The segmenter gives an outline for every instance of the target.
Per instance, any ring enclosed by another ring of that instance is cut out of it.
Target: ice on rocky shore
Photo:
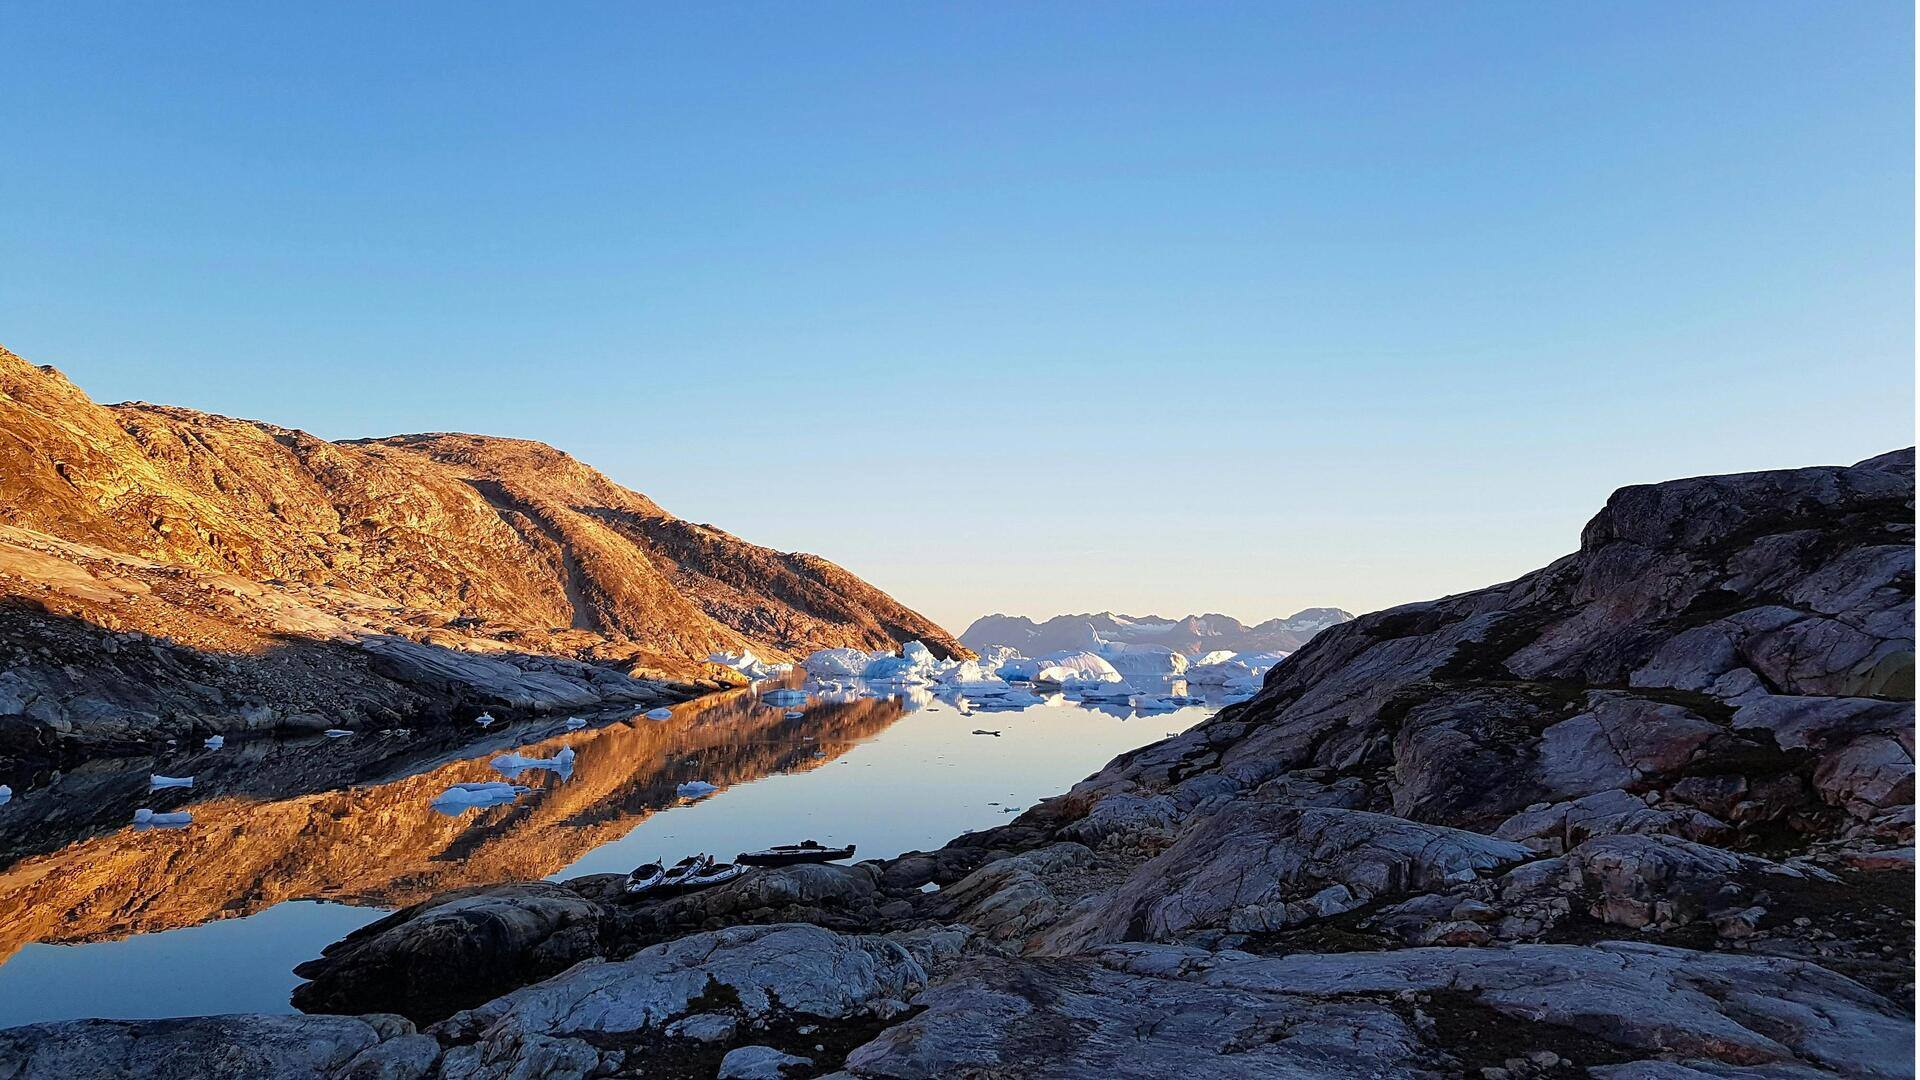
[[[149,781],[149,790],[156,790],[178,788],[192,788],[194,783],[194,777],[172,777],[159,774],[150,774]]]
[[[671,709],[667,707],[658,707],[648,711],[643,714],[645,718],[658,721],[670,719],[672,715]]]
[[[718,790],[717,786],[704,781],[694,780],[682,783],[676,787],[676,795],[682,798],[693,799],[701,798]]]
[[[509,776],[517,776],[520,772],[533,769],[542,769],[554,772],[565,778],[570,777],[575,759],[575,751],[570,747],[565,747],[552,758],[533,758],[514,753],[498,755],[489,762],[492,768]]]
[[[136,810],[133,816],[134,825],[139,828],[181,828],[191,823],[192,817],[190,812],[182,811],[158,813],[148,808],[141,808]]]
[[[864,651],[852,648],[832,648],[815,651],[803,660],[801,666],[811,676],[822,679],[847,678],[859,677],[874,656]]]
[[[527,786],[504,782],[476,782],[453,785],[432,801],[433,809],[450,816],[455,816],[470,809],[489,807],[511,802],[531,789]]]

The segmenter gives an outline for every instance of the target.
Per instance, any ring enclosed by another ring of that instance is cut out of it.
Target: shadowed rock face
[[[1903,1078],[1912,1077],[1913,469],[1910,450],[1850,466],[1713,477],[1621,490],[1587,528],[1579,552],[1508,584],[1370,615],[1326,630],[1271,672],[1260,695],[1182,734],[1122,756],[1067,794],[937,851],[805,875],[775,872],[654,905],[620,906],[591,878],[534,897],[493,889],[464,928],[422,907],[329,949],[326,968],[456,972],[488,924],[532,927],[478,970],[538,960],[550,941],[582,962],[433,1025],[439,1075],[506,1078],[623,1074],[710,1076],[726,1062],[810,1060],[791,1074],[862,1078],[1261,1076],[1404,1078]],[[119,1052],[124,1033],[58,1024],[30,1031],[64,1053]],[[375,993],[337,982],[331,1007],[385,1007]],[[237,1021],[180,1020],[216,1048]],[[588,903],[598,945],[558,916]],[[333,1037],[334,1018],[316,1017],[315,1040]]]
[[[554,448],[521,440],[437,433],[339,444],[264,423],[145,403],[99,406],[59,374],[0,349],[0,662],[0,759],[43,757],[47,742],[97,751],[201,729],[303,726],[289,717],[330,712],[327,722],[348,727],[498,709],[536,711],[603,701],[645,701],[661,689],[643,680],[698,682],[726,676],[706,656],[745,647],[776,661],[820,647],[890,648],[917,638],[944,656],[961,648],[946,632],[825,559],[755,546],[709,526],[685,522]]]

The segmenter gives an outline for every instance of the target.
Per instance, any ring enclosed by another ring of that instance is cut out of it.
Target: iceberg
[[[322,733],[329,738],[339,738],[351,736],[353,732],[349,730],[335,728],[326,730]]]
[[[1100,655],[1124,675],[1163,678],[1178,677],[1188,669],[1187,656],[1164,646],[1147,644],[1107,643],[1100,648]]]
[[[527,786],[503,782],[478,782],[453,785],[432,801],[434,810],[449,816],[455,816],[470,809],[489,807],[511,802],[531,789]]]
[[[12,799],[13,793],[10,785],[0,784],[0,805],[4,805]]]
[[[1216,664],[1231,660],[1236,654],[1231,650],[1213,650],[1199,657],[1190,660],[1189,666],[1193,667]]]
[[[862,650],[851,648],[830,648],[816,651],[804,659],[801,665],[810,676],[823,679],[859,677],[873,657]]]
[[[1090,682],[1066,683],[1067,688],[1087,700],[1096,701],[1126,701],[1140,693],[1126,681],[1112,682]]]
[[[565,778],[570,777],[575,759],[575,751],[570,747],[565,747],[552,758],[531,758],[515,753],[502,754],[492,759],[489,766],[509,776],[516,776],[523,771],[533,769],[545,769],[556,773]]]
[[[901,656],[912,664],[915,669],[930,670],[935,667],[937,662],[928,647],[918,640],[905,642],[901,650]]]
[[[718,790],[717,786],[703,781],[694,780],[682,783],[676,787],[676,795],[682,798],[697,799],[708,795]]]
[[[669,719],[673,716],[671,709],[667,707],[658,707],[644,713],[643,716],[647,719],[659,721]]]
[[[194,783],[194,777],[171,777],[158,774],[150,774],[149,783],[149,790],[156,790],[176,788],[192,788]]]
[[[1016,656],[1002,661],[994,671],[1002,679],[1020,681],[1033,681],[1040,670],[1048,666],[1044,661]]]
[[[148,808],[141,808],[136,810],[133,816],[133,822],[136,828],[181,828],[191,823],[191,813],[184,811],[158,813]]]
[[[218,750],[223,748],[224,744],[224,737],[221,735],[213,735],[204,740],[203,745],[207,750]]]
[[[733,669],[751,681],[755,681],[775,676],[791,670],[791,664],[771,663],[760,659],[747,649],[743,649],[738,654],[715,652],[708,657],[708,661]]]
[[[1188,669],[1186,677],[1189,682],[1197,684],[1228,685],[1250,679],[1257,690],[1258,681],[1267,671],[1286,657],[1287,653],[1270,652],[1266,653],[1236,653],[1225,659],[1198,664]]]
[[[1070,681],[1087,682],[1120,682],[1124,677],[1103,657],[1095,653],[1082,651],[1066,651],[1039,657],[1045,664],[1030,680],[1036,682],[1050,682],[1064,684]]]
[[[1170,711],[1180,707],[1185,703],[1184,699],[1176,701],[1173,697],[1143,694],[1136,694],[1129,698],[1128,702],[1131,707],[1139,711]]]
[[[787,706],[804,704],[808,696],[805,691],[787,688],[783,688],[766,692],[760,696],[760,701],[764,704],[776,706]]]

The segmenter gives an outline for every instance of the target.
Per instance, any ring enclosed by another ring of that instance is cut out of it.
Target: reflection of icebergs
[[[676,795],[682,798],[697,799],[709,795],[718,790],[717,786],[704,781],[694,780],[682,783],[676,787]]]
[[[524,771],[532,769],[542,769],[553,772],[566,779],[571,776],[576,753],[570,746],[561,750],[552,758],[531,758],[515,753],[502,754],[492,759],[489,766],[504,774],[513,777]]]
[[[659,707],[648,711],[642,715],[647,719],[659,721],[670,719],[672,715],[671,709],[666,707]]]
[[[149,790],[156,790],[178,788],[192,788],[194,783],[193,777],[171,777],[158,774],[150,774],[149,781]]]
[[[805,691],[787,688],[768,691],[761,695],[760,699],[763,704],[778,706],[784,706],[804,704],[808,696]]]
[[[531,789],[527,786],[503,782],[456,783],[433,800],[432,805],[435,810],[449,816],[455,816],[471,809],[488,807],[511,802]]]
[[[158,813],[148,808],[141,808],[134,811],[133,820],[135,827],[144,829],[153,828],[163,829],[182,828],[190,824],[192,819],[190,812],[182,811],[163,813]]]

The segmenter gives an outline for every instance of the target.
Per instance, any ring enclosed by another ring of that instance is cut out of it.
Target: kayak
[[[666,867],[658,862],[644,864],[630,873],[624,886],[624,892],[631,897],[662,891],[676,887],[691,874],[712,864],[712,857],[702,853],[687,857],[670,867]]]
[[[748,873],[753,867],[736,863],[714,863],[710,862],[688,875],[677,884],[671,887],[681,891],[689,891],[719,885],[736,879]]]
[[[813,840],[806,840],[799,844],[791,845],[779,845],[759,851],[741,853],[736,858],[736,863],[760,866],[780,866],[807,863],[822,863],[850,858],[855,850],[855,844],[842,847],[826,847]]]

